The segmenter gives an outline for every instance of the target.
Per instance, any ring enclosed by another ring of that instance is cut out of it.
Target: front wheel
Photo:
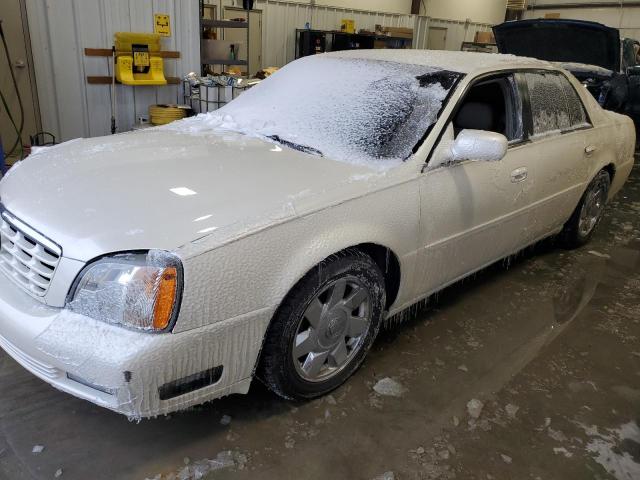
[[[306,399],[318,397],[338,387],[357,370],[371,346],[378,332],[386,299],[383,276],[378,266],[368,255],[356,250],[348,250],[324,261],[305,276],[288,295],[278,310],[268,330],[257,376],[273,391],[284,398],[293,399]]]
[[[561,235],[562,243],[568,248],[576,248],[588,243],[602,218],[607,200],[611,181],[609,173],[605,170],[601,170],[592,181],[587,188],[574,212],[569,220],[565,225]]]

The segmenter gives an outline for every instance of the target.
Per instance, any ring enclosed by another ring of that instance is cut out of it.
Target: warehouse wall
[[[104,48],[112,45],[112,34],[117,31],[152,31],[152,13],[170,13],[173,36],[165,40],[164,49],[181,51],[181,58],[177,60],[165,59],[165,75],[180,77],[191,71],[199,71],[198,16],[198,2],[194,0],[26,0],[42,118],[43,129],[53,132],[59,140],[108,134],[110,130],[110,85],[87,85],[86,75],[110,75],[110,61],[106,58],[84,56],[84,47]],[[447,28],[447,49],[459,51],[461,42],[472,40],[476,30],[490,30],[490,25],[486,24],[436,19],[413,15],[361,10],[350,8],[332,7],[280,0],[256,0],[254,7],[263,11],[263,66],[282,66],[295,59],[295,29],[304,27],[306,22],[319,29],[338,29],[342,18],[354,18],[357,28],[374,29],[376,24],[414,28],[414,48],[427,48],[427,34],[429,26]],[[181,102],[181,86],[135,87],[117,85],[117,124],[120,131],[128,130],[134,125],[138,115],[147,113],[149,104]]]
[[[576,19],[594,21],[613,27],[620,29],[622,36],[640,39],[640,6],[620,6],[620,2],[616,1],[610,1],[610,6],[601,6],[606,2],[595,0],[584,0],[580,1],[566,0],[530,0],[529,5],[535,8],[526,11],[523,18],[541,18],[550,13],[560,14],[560,18]],[[584,5],[579,8],[558,8],[558,5],[562,6],[567,4],[578,5]]]
[[[281,66],[295,59],[295,28],[304,28],[306,21],[315,29],[338,29],[343,18],[355,19],[356,28],[373,30],[376,24],[388,26],[414,28],[414,48],[427,48],[427,32],[429,25],[447,29],[447,50],[459,50],[462,41],[471,41],[477,30],[486,31],[492,28],[489,24],[447,20],[443,19],[431,19],[421,16],[361,11],[335,7],[312,6],[304,4],[277,0],[257,0],[253,8],[263,10],[263,66]]]
[[[446,50],[460,50],[463,41],[473,41],[476,31],[491,31],[492,24],[446,20],[421,16],[417,18],[414,30],[414,48],[425,49],[429,48],[428,41],[428,31],[430,27],[443,28],[447,28],[446,45]]]
[[[316,5],[331,6],[372,11],[396,13],[410,14],[412,1],[410,0],[315,0]],[[310,0],[306,3],[311,3]]]
[[[421,15],[425,15],[434,18],[438,18],[461,21],[465,21],[468,19],[473,22],[495,24],[504,21],[506,10],[506,0],[423,0],[421,3]]]
[[[312,28],[331,30],[339,29],[341,20],[345,18],[354,19],[356,29],[364,28],[373,30],[376,24],[391,26],[414,28],[415,16],[404,14],[392,14],[379,12],[361,11],[336,7],[312,6],[306,4],[275,0],[259,0],[255,2],[254,7],[263,11],[263,47],[263,66],[281,66],[295,59],[295,28],[305,28],[305,23],[309,22]]]
[[[185,72],[199,69],[199,44],[193,39],[198,37],[198,3],[191,0],[26,0],[43,129],[53,132],[59,140],[108,134],[110,130],[110,85],[87,85],[86,75],[110,75],[110,59],[84,56],[84,48],[109,48],[113,43],[113,33],[117,31],[132,31],[153,32],[153,13],[167,13],[171,15],[172,36],[164,40],[163,49],[181,51],[181,58],[177,60],[165,59],[165,75],[180,76]],[[156,87],[117,86],[117,123],[121,131],[129,130],[135,122],[136,116],[147,113],[149,104],[178,101],[179,86]]]

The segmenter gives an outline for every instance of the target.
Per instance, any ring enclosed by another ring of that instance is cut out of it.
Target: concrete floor
[[[563,251],[548,241],[443,292],[427,306],[381,334],[362,369],[331,396],[304,404],[285,403],[256,383],[248,396],[233,396],[172,416],[137,423],[54,390],[22,369],[4,353],[0,353],[0,479],[51,479],[58,473],[62,479],[176,479],[200,468],[209,479],[371,479],[375,478],[416,479],[640,479],[640,168],[636,168],[631,180],[611,205],[592,244],[577,251]],[[373,385],[382,378],[391,377],[406,389],[401,397],[381,396],[373,392]],[[484,405],[477,418],[470,416],[467,404],[474,398]],[[224,463],[206,462],[231,449]],[[40,454],[31,453],[35,445],[45,446]],[[231,417],[228,426],[220,423],[224,415]]]

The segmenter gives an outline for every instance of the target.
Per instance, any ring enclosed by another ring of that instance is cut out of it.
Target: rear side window
[[[588,126],[588,119],[583,104],[574,88],[565,76],[559,73],[551,72],[525,72],[524,76],[529,92],[533,129],[533,137],[557,134]]]

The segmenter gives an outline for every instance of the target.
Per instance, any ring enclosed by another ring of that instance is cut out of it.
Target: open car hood
[[[568,62],[595,65],[616,72],[620,70],[620,36],[618,30],[599,23],[579,20],[537,19],[507,22],[494,26],[493,30],[499,52],[536,58],[554,62]]]

